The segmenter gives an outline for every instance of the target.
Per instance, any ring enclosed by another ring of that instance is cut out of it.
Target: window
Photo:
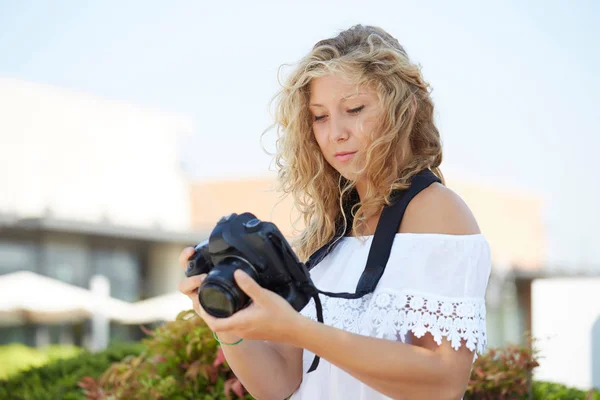
[[[78,286],[88,288],[89,284],[86,271],[87,269],[86,251],[85,247],[76,244],[48,242],[43,247],[43,265],[42,272],[47,276]]]
[[[0,326],[0,344],[21,343],[30,346],[35,346],[35,326],[29,325],[22,325],[20,326]]]
[[[0,275],[24,270],[33,271],[38,271],[39,269],[37,264],[36,247],[33,243],[27,242],[17,242],[0,240]]]
[[[141,286],[140,261],[138,256],[134,252],[116,249],[114,250],[94,250],[92,253],[92,274],[97,274],[105,276],[109,279],[111,287],[110,292],[112,297],[127,301],[137,301],[139,297],[139,290]]]

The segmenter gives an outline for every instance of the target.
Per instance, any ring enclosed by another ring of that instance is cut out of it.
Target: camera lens
[[[213,267],[201,286],[199,292],[199,301],[205,311],[212,316],[219,318],[225,318],[230,316],[247,306],[250,300],[246,294],[236,285],[234,278],[234,271],[240,268],[250,275],[253,279],[257,279],[257,275],[253,267],[246,260],[235,258],[228,258]]]
[[[233,314],[235,311],[237,303],[235,298],[226,288],[212,284],[204,286],[199,294],[200,296],[200,302],[205,310],[210,314],[216,317],[226,317]]]

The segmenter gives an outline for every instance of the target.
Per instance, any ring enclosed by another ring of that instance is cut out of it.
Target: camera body
[[[241,268],[261,286],[276,293],[285,299],[295,310],[299,311],[306,306],[313,294],[309,289],[313,287],[308,270],[304,264],[300,262],[285,238],[273,223],[261,221],[251,213],[236,214],[234,213],[219,220],[207,240],[197,245],[194,254],[189,258],[185,276],[208,274],[198,291],[200,303],[205,311],[214,317],[225,318],[250,305],[250,298],[235,284],[234,271]]]

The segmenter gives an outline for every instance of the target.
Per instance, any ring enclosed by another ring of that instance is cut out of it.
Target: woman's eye
[[[364,105],[347,111],[351,114],[357,114],[361,112],[364,109]],[[324,116],[315,116],[314,119],[315,122],[321,121],[327,117],[327,115],[322,115]]]
[[[358,113],[363,110],[365,106],[363,106],[365,105],[361,106],[351,110],[349,110],[349,112],[354,114]]]

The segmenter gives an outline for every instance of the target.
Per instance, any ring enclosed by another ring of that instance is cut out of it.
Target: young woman
[[[320,42],[300,62],[286,82],[278,97],[276,122],[281,129],[276,158],[282,190],[292,194],[307,226],[294,248],[302,261],[333,239],[343,223],[345,232],[328,254],[311,269],[311,278],[320,291],[353,293],[365,268],[374,234],[385,206],[391,204],[392,193],[410,193],[409,203],[404,206],[385,269],[373,292],[356,299],[321,297],[325,323],[316,322],[314,302],[309,303],[299,314],[281,296],[264,289],[242,271],[236,271],[236,282],[252,300],[252,305],[228,318],[215,319],[199,307],[197,291],[205,275],[184,279],[178,289],[190,297],[196,310],[221,341],[226,360],[248,391],[258,399],[345,399],[460,399],[465,391],[475,354],[485,347],[485,295],[491,266],[489,246],[467,205],[445,185],[439,167],[442,160],[442,148],[427,84],[398,41],[380,28],[358,25]],[[359,197],[349,210],[343,204],[352,192]],[[183,249],[180,265],[184,266],[194,249]],[[317,370],[309,372],[314,354],[321,357]],[[423,185],[414,184],[420,178],[430,179]]]

